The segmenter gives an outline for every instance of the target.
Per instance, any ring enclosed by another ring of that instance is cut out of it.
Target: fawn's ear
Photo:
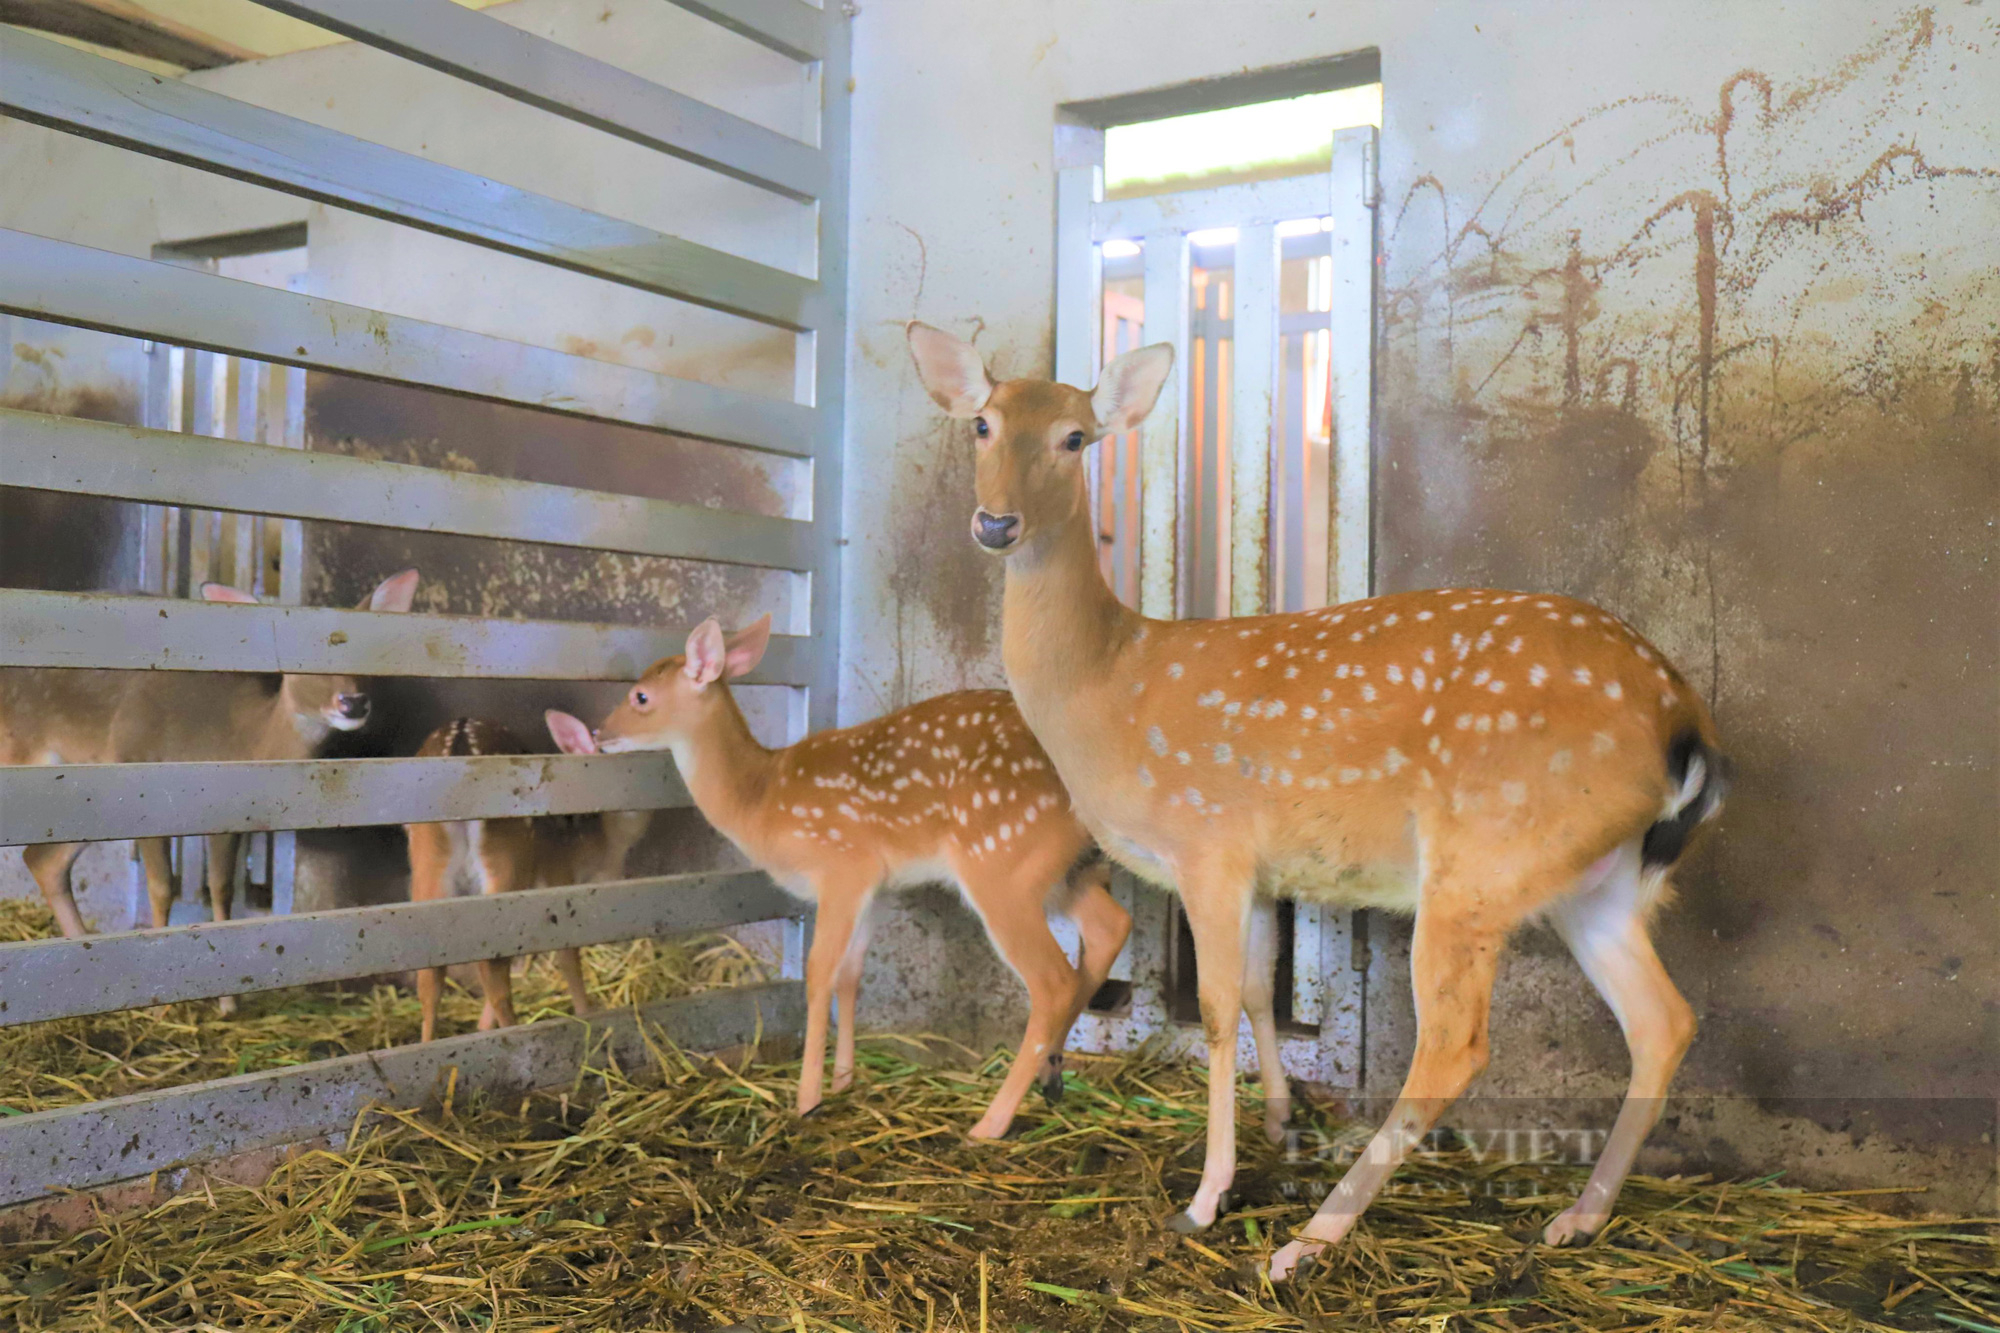
[[[205,582],[200,587],[200,595],[203,600],[216,603],[259,604],[259,600],[255,595],[227,585],[213,582]]]
[[[727,638],[725,658],[727,676],[731,679],[741,678],[756,668],[768,648],[772,625],[771,617],[768,613],[757,621]]]
[[[357,609],[378,612],[405,613],[410,611],[419,580],[419,571],[411,567],[386,579],[360,602]]]
[[[597,753],[597,746],[589,728],[573,715],[557,710],[546,710],[544,717],[551,735],[561,751],[569,754],[584,755]]]
[[[950,416],[962,419],[972,418],[986,405],[994,387],[977,352],[970,343],[919,321],[911,321],[906,327],[906,336],[921,380],[930,396]]]
[[[1106,435],[1120,434],[1136,428],[1152,409],[1173,367],[1174,349],[1171,343],[1160,343],[1132,350],[1118,357],[1106,367],[1092,395],[1092,412],[1102,433]]]
[[[717,621],[711,617],[700,624],[689,636],[687,641],[684,674],[698,686],[704,686],[721,678],[725,670],[727,652],[724,637]]]

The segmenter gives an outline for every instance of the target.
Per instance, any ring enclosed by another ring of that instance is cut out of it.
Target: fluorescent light
[[[1105,186],[1112,189],[1254,169],[1328,163],[1334,131],[1342,127],[1381,124],[1381,84],[1372,84],[1276,101],[1107,128],[1105,143]]]
[[[1278,236],[1285,237],[1308,235],[1332,230],[1332,217],[1293,219],[1278,223],[1275,229]]]
[[[1238,238],[1238,229],[1234,227],[1220,227],[1195,231],[1188,234],[1188,241],[1191,246],[1202,247],[1233,246]]]
[[[1102,256],[1107,259],[1126,258],[1141,255],[1142,247],[1138,242],[1122,239],[1110,239],[1102,243]]]

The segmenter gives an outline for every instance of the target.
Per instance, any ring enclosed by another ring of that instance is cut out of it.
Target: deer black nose
[[[973,523],[973,535],[982,546],[994,550],[1003,550],[1014,542],[1020,522],[1018,515],[993,515],[982,508],[975,511]]]
[[[351,719],[366,719],[370,710],[370,702],[366,693],[340,693],[335,696],[334,703],[341,716]]]

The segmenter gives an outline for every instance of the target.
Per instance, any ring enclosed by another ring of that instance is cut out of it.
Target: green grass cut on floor
[[[1013,1140],[976,1146],[963,1138],[1003,1073],[1005,1053],[941,1068],[944,1045],[883,1040],[865,1046],[857,1086],[802,1122],[790,1114],[796,1064],[734,1066],[660,1047],[658,1072],[637,1082],[615,1069],[594,1070],[565,1095],[371,1118],[341,1151],[304,1153],[257,1188],[213,1186],[58,1240],[0,1249],[0,1327],[24,1330],[307,1330],[328,1333],[568,1330],[984,1330],[1116,1330],[1911,1329],[2000,1333],[2000,1234],[1993,1219],[1913,1219],[1876,1212],[1882,1192],[1815,1193],[1763,1181],[1633,1178],[1616,1221],[1593,1246],[1560,1252],[1532,1243],[1537,1226],[1574,1197],[1581,1171],[1439,1151],[1401,1175],[1336,1258],[1297,1285],[1274,1291],[1257,1272],[1340,1170],[1334,1159],[1288,1164],[1257,1132],[1256,1105],[1244,1101],[1242,1203],[1208,1234],[1183,1239],[1159,1223],[1196,1182],[1202,1124],[1202,1072],[1138,1058],[1078,1061],[1058,1107],[1032,1106]],[[1364,1129],[1309,1116],[1308,1128],[1353,1146]]]

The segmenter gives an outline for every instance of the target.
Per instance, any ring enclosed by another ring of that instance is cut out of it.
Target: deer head
[[[289,673],[282,678],[281,693],[296,725],[303,731],[315,731],[321,726],[340,731],[354,731],[367,724],[371,702],[356,678],[350,675],[316,675]],[[405,614],[411,607],[419,579],[417,569],[407,569],[383,581],[357,604],[356,610]],[[201,584],[200,593],[204,601],[256,605],[260,600],[251,593],[213,582]]]
[[[906,328],[912,354],[926,391],[950,417],[972,421],[977,453],[975,485],[977,504],[971,523],[972,536],[985,549],[1002,556],[1032,546],[1038,538],[1087,513],[1088,487],[1081,455],[1090,442],[1133,429],[1150,412],[1173,366],[1173,346],[1160,343],[1125,353],[1108,365],[1092,392],[1044,380],[1011,380],[993,383],[977,351],[962,339],[914,320]]]
[[[654,662],[597,731],[595,739],[599,752],[609,754],[670,748],[689,737],[700,722],[728,704],[726,682],[754,671],[769,645],[772,618],[768,615],[733,635],[726,637],[714,618],[707,619],[689,634],[685,653]]]

